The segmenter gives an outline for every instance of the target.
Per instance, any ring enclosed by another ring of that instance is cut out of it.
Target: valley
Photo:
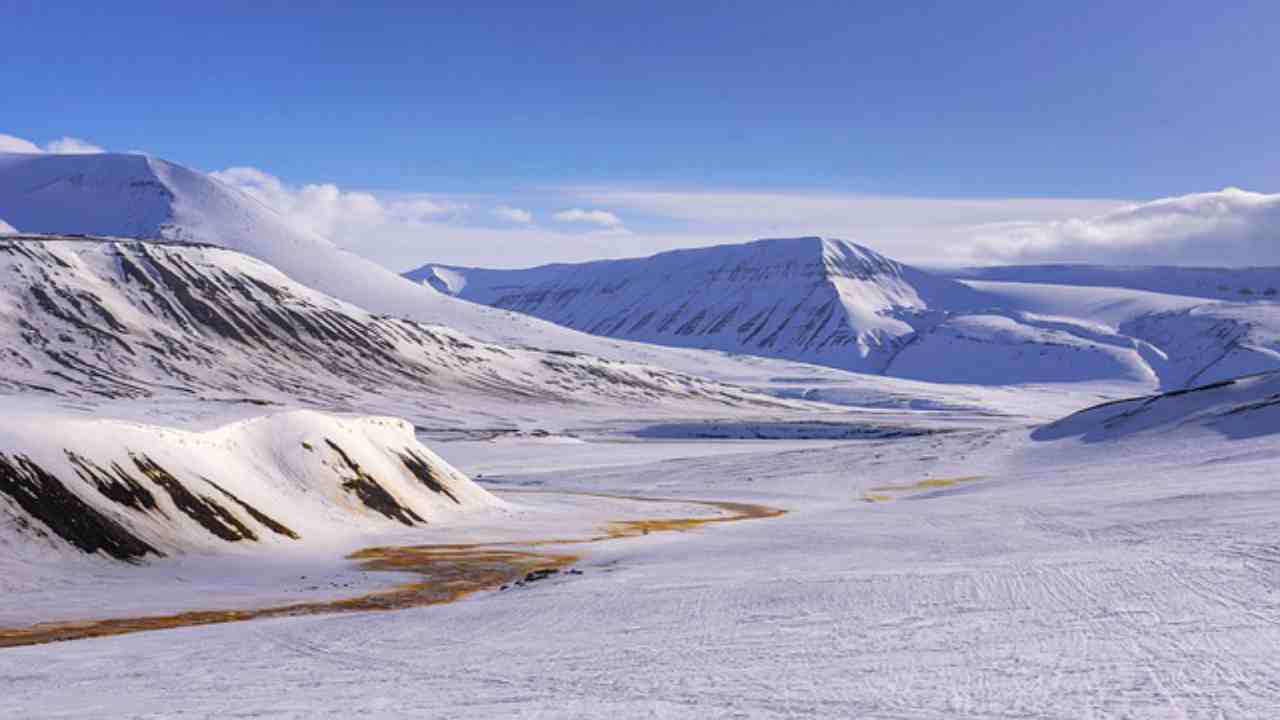
[[[434,266],[402,278],[289,225],[269,208],[203,174],[141,155],[0,156],[0,216],[19,230],[0,236],[0,670],[4,713],[18,717],[164,716],[345,717],[364,712],[419,716],[1065,717],[1263,717],[1279,703],[1276,491],[1270,470],[1280,458],[1280,322],[1274,299],[1198,289],[1270,283],[1268,270],[1052,267],[922,270],[847,241],[801,237],[683,251],[647,258],[505,272]]]

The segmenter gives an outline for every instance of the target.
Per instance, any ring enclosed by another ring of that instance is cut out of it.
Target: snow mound
[[[1087,442],[1108,441],[1139,434],[1166,433],[1173,431],[1212,431],[1233,439],[1280,433],[1280,372],[1267,372],[1208,384],[1191,389],[1103,404],[1076,413],[1036,430],[1031,437],[1037,440],[1056,440],[1075,437]]]
[[[260,547],[342,543],[360,533],[455,520],[477,511],[505,505],[415,440],[412,424],[393,418],[335,416],[311,411],[292,411],[249,419],[201,433],[109,419],[91,419],[50,412],[8,418],[0,427],[0,543],[7,557],[27,560],[79,551],[131,562],[183,552],[225,550],[232,546]]]

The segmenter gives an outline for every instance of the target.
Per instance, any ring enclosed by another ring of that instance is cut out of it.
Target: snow
[[[426,608],[284,617],[0,649],[0,715],[18,717],[495,717],[1273,718],[1280,707],[1280,496],[1273,478],[1280,451],[1280,330],[1274,301],[1226,302],[1185,292],[1185,280],[1140,288],[1160,274],[1140,269],[1062,284],[1045,275],[956,280],[905,267],[859,246],[812,238],[669,256],[672,290],[752,307],[826,304],[867,333],[850,333],[846,350],[880,357],[886,377],[776,358],[604,339],[455,299],[360,263],[202,175],[146,157],[107,156],[0,156],[0,215],[26,231],[131,232],[170,241],[22,236],[0,242],[0,629],[198,610],[240,610],[379,594],[418,576],[361,567],[347,556],[366,547],[489,544],[535,552],[570,542],[578,571]],[[708,517],[707,500],[768,505],[786,514],[626,536],[606,532],[618,520]],[[153,551],[119,561],[68,540],[104,517]],[[463,295],[493,286],[485,272],[434,268],[426,281]],[[658,285],[641,260],[593,266],[589,275]],[[710,257],[722,260],[722,286],[697,282]],[[663,301],[630,285],[608,286],[642,304]]]
[[[337,247],[325,239],[289,225],[282,216],[242,192],[195,171],[148,156],[107,153],[92,155],[37,155],[0,153],[0,215],[26,232],[107,235],[213,244],[237,250],[277,267],[296,281],[373,312],[443,324],[482,336],[495,314],[463,304],[399,278],[395,273]]]
[[[972,292],[957,282],[929,277],[859,245],[817,237],[761,240],[749,243],[666,252],[649,258],[593,262],[579,265],[552,265],[524,270],[488,270],[427,265],[405,277],[475,302],[531,314],[578,330],[644,342],[742,352],[812,362],[847,369],[878,371],[914,328],[902,312],[928,309],[932,303],[971,300]]]
[[[1225,268],[1154,266],[1115,266],[1064,264],[1048,265],[1019,265],[953,269],[939,268],[934,272],[953,279],[1103,288],[1123,288],[1200,299],[1239,301],[1274,298],[1280,293],[1280,268],[1272,267]]]
[[[118,420],[68,416],[64,411],[25,412],[22,406],[7,405],[6,422],[0,429],[0,457],[28,461],[52,476],[93,509],[110,518],[162,556],[196,552],[224,552],[235,547],[267,552],[276,546],[296,547],[300,544],[330,549],[413,516],[421,523],[452,522],[472,512],[505,506],[415,440],[412,424],[394,418],[340,417],[308,410],[267,414],[202,432]],[[54,531],[31,535],[17,519],[30,516],[17,504],[13,486],[0,496],[0,542],[12,549],[0,559],[8,590],[25,575],[17,565],[79,554]],[[178,505],[181,497],[143,466],[157,466],[196,497],[223,507],[235,520],[222,516],[211,526]],[[406,513],[390,517],[343,485],[356,477],[352,464],[371,477]],[[133,484],[155,501],[149,506],[126,503],[103,488],[103,479]],[[416,456],[432,468],[443,489],[434,490],[415,477],[404,458]],[[288,529],[282,531],[251,512],[249,506]],[[230,541],[213,530],[226,531],[239,538]],[[41,550],[32,558],[31,547]]]
[[[405,276],[441,291],[487,305],[523,312],[581,331],[650,343],[745,353],[930,382],[1005,385],[1099,381],[1130,385],[1130,392],[1185,386],[1208,373],[1213,365],[1250,371],[1280,368],[1269,344],[1251,345],[1240,353],[1224,333],[1200,332],[1197,322],[1152,324],[1166,314],[1254,313],[1255,337],[1275,335],[1280,319],[1267,288],[1280,278],[1280,271],[1249,269],[1098,268],[1089,266],[1040,266],[928,272],[895,262],[867,248],[844,241],[813,237],[769,240],[664,253],[647,258],[545,266],[524,270],[490,270],[427,265]],[[1216,302],[1207,298],[1219,296],[1248,302]],[[1219,286],[1234,288],[1230,293],[1208,291]]]
[[[1081,411],[1037,430],[1033,436],[1039,439],[1057,439],[1067,437],[1080,437],[1089,442],[1109,441],[1138,434],[1169,434],[1177,432],[1210,431],[1234,438],[1251,437],[1280,432],[1280,373],[1270,372],[1218,381],[1189,390],[1108,403]]]
[[[498,493],[511,486],[744,500],[786,507],[783,517],[590,546],[581,575],[442,606],[389,613],[291,618],[4,650],[0,671],[12,712],[25,717],[166,714],[180,696],[181,712],[195,716],[345,717],[350,716],[588,717],[709,716],[788,717],[1269,717],[1280,703],[1274,536],[1278,527],[1270,469],[1279,458],[1274,436],[1216,442],[1155,436],[1086,447],[1071,439],[1037,443],[1023,430],[978,430],[966,433],[797,448],[761,442],[735,445],[737,453],[688,456],[689,450],[659,443],[624,465],[568,469],[563,445],[497,441],[448,443],[440,449],[465,471],[490,476]],[[570,522],[569,508],[548,506],[539,520]],[[524,504],[555,496],[508,495]],[[932,477],[936,485],[889,491]],[[945,478],[979,477],[945,486]],[[587,455],[611,452],[606,442]]]

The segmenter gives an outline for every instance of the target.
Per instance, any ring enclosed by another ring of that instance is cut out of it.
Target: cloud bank
[[[502,221],[519,224],[529,224],[533,222],[533,218],[532,213],[526,210],[505,205],[501,205],[490,210],[490,214]]]
[[[552,217],[556,221],[564,223],[593,225],[598,227],[614,229],[621,228],[623,224],[620,218],[611,212],[603,210],[586,210],[578,208],[574,208],[554,213]]]
[[[424,196],[411,196],[385,201],[368,192],[342,191],[334,184],[309,184],[297,187],[287,185],[278,178],[253,167],[234,167],[210,173],[212,178],[239,189],[280,213],[294,226],[344,244],[356,238],[394,231],[400,226],[421,226],[448,215],[459,208],[455,205]]]
[[[104,148],[75,137],[65,136],[49,142],[42,148],[29,140],[6,134],[0,134],[0,152],[7,152],[33,154],[97,154],[105,152]]]
[[[681,223],[685,234],[702,235],[713,241],[738,242],[761,237],[820,235],[854,240],[909,263],[945,265],[1069,262],[1073,263],[1201,265],[1280,265],[1280,196],[1230,188],[1139,203],[1105,199],[999,198],[972,199],[820,193],[708,191],[665,191],[606,188],[571,188],[571,192],[583,200]]]
[[[1079,262],[1115,264],[1235,265],[1280,265],[1280,194],[1265,194],[1228,187],[1222,191],[1192,194],[1133,205],[1092,218],[1077,218],[1048,222],[1010,222],[981,226],[970,229],[971,256],[991,263],[1044,262]]]
[[[428,261],[508,267],[644,255],[680,247],[743,242],[763,237],[822,235],[857,241],[903,261],[928,265],[1042,263],[1052,262],[1193,265],[1280,265],[1280,195],[1230,188],[1138,203],[1111,199],[1011,198],[938,198],[847,193],[565,186],[527,190],[505,195],[378,194],[341,188],[330,183],[291,185],[262,170],[235,166],[210,174],[276,210],[293,224],[399,271]],[[41,145],[19,137],[0,133],[0,153],[95,153],[103,148],[67,135]],[[551,219],[544,227],[537,216]]]
[[[13,234],[17,232],[16,228],[6,222],[2,219],[0,219],[0,235],[7,234]]]

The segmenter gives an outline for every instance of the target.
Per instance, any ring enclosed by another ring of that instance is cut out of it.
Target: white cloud
[[[1104,199],[1009,198],[934,198],[831,193],[643,190],[620,188],[567,188],[563,191],[586,202],[627,209],[635,214],[674,221],[681,233],[713,241],[740,242],[759,237],[822,235],[858,241],[898,259],[919,264],[985,264],[1031,262],[1234,265],[1280,264],[1280,196],[1233,189],[1175,197],[1144,203]]]
[[[0,219],[0,234],[13,234],[18,232],[14,227],[6,222],[2,219]]]
[[[0,152],[8,152],[34,154],[97,154],[105,152],[105,149],[81,139],[68,136],[64,136],[48,143],[42,148],[30,141],[7,134],[0,134]]]
[[[495,217],[506,222],[521,224],[531,224],[533,221],[532,213],[526,210],[505,205],[501,205],[490,210],[490,214]]]
[[[423,196],[416,196],[390,202],[387,206],[387,211],[390,217],[402,222],[415,223],[425,223],[446,217],[466,207],[448,201],[444,201]]]
[[[0,152],[38,154],[43,152],[43,150],[30,141],[7,134],[0,133]]]
[[[552,217],[558,222],[580,224],[587,224],[610,229],[621,228],[623,224],[620,218],[611,212],[600,210],[586,210],[578,208],[574,208],[554,213]]]
[[[342,190],[330,183],[290,187],[273,176],[252,168],[233,168],[212,175],[245,190],[301,226],[397,270],[431,262],[509,267],[644,255],[681,247],[743,242],[762,237],[822,235],[861,242],[894,258],[917,264],[987,264],[1029,262],[1076,262],[1152,264],[1280,264],[1280,197],[1231,189],[1137,204],[1120,200],[1012,198],[965,199],[794,192],[672,191],[596,188],[565,188],[542,195],[543,202],[573,200],[626,209],[633,221],[629,230],[613,212],[579,206],[550,215],[559,223],[589,227],[591,232],[535,227],[531,211],[483,197],[472,198],[492,217],[504,220],[505,227],[480,227],[466,205],[443,196],[411,195],[390,198]]]
[[[105,149],[81,139],[68,136],[64,136],[52,141],[45,146],[46,151],[53,154],[97,154],[104,153]]]
[[[1093,217],[1068,219],[1048,222],[1021,222],[988,224],[969,229],[972,256],[987,262],[1078,262],[1144,264],[1261,265],[1280,264],[1280,194],[1265,194],[1229,188],[1216,192],[1192,194],[1133,205]]]
[[[406,195],[384,200],[370,193],[357,191],[344,191],[332,183],[291,186],[270,174],[253,167],[234,167],[210,173],[214,179],[237,188],[280,213],[294,226],[330,239],[338,244],[358,250],[368,248],[377,260],[377,244],[380,238],[408,233],[422,234],[429,225],[464,209],[463,205],[422,195]]]

